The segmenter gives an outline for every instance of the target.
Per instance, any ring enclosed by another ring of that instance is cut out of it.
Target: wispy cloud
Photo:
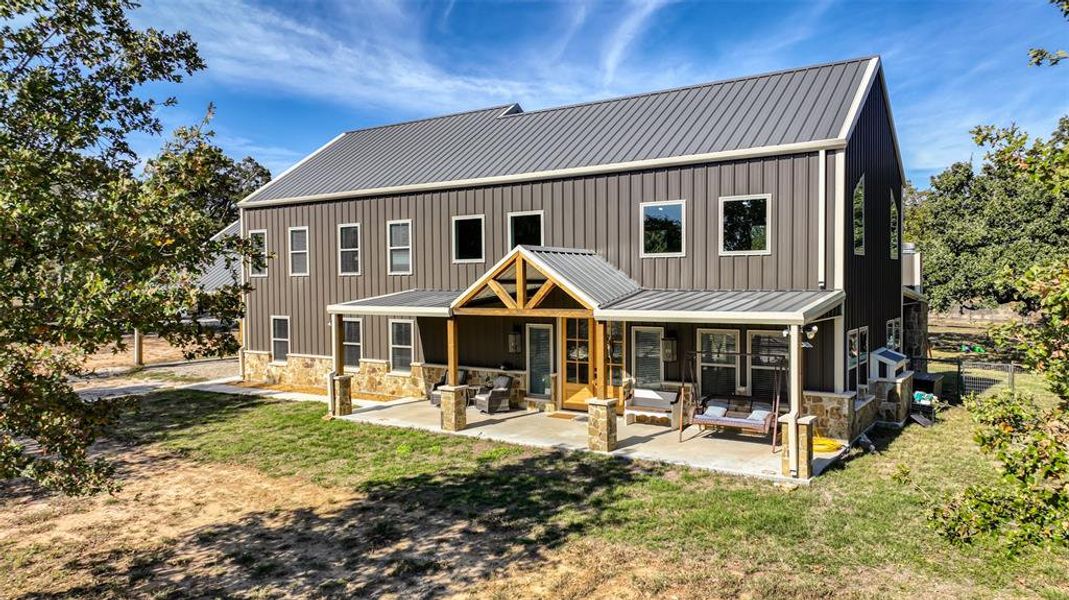
[[[660,9],[667,4],[667,0],[635,0],[629,4],[629,10],[625,17],[614,29],[606,42],[602,60],[602,83],[606,88],[613,83],[619,65],[632,45],[636,42],[653,15]]]

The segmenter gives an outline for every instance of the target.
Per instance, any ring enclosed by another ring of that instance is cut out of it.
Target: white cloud
[[[612,32],[605,46],[602,61],[602,84],[607,87],[613,83],[617,69],[629,49],[637,40],[653,15],[666,4],[666,0],[637,0],[630,3],[628,13]]]

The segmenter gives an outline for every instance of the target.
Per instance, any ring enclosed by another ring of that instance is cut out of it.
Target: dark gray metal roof
[[[435,184],[661,159],[837,139],[872,58],[868,57],[589,103],[524,112],[517,104],[347,132],[247,198],[245,204],[374,190],[422,184]]]
[[[234,261],[230,268],[227,267],[225,255],[220,255],[215,260],[200,276],[199,281],[200,286],[206,290],[211,291],[217,290],[226,285],[233,285],[238,283],[238,271],[241,262]],[[238,236],[240,232],[240,221],[235,221],[213,236],[211,240],[215,241],[226,236]]]
[[[537,269],[539,261],[551,271],[554,276],[591,300],[596,308],[636,293],[642,289],[637,283],[592,250],[565,248],[521,246],[528,256],[533,257]]]
[[[460,290],[433,290],[415,289],[401,292],[366,298],[328,306],[329,313],[375,314],[405,316],[448,316],[450,304],[461,294]]]
[[[734,322],[800,324],[806,320],[831,308],[843,298],[843,292],[823,290],[763,290],[759,291],[741,290],[675,290],[643,289],[637,293],[603,307],[596,315],[608,318],[688,321],[701,320],[708,322]]]

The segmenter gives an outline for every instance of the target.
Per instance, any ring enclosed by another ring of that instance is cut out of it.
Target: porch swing
[[[773,366],[773,389],[771,410],[754,409],[754,399],[752,395],[747,398],[749,405],[749,412],[732,410],[730,401],[743,399],[735,396],[721,399],[726,401],[718,402],[714,395],[704,395],[701,390],[684,398],[683,414],[679,426],[679,442],[683,442],[683,431],[690,425],[699,426],[703,432],[708,428],[737,430],[743,432],[765,435],[772,434],[771,439],[772,451],[776,452],[777,444],[781,393],[786,383],[787,373],[786,357],[775,356]],[[688,352],[687,368],[685,377],[692,382],[697,382],[696,364],[699,352],[693,350]]]

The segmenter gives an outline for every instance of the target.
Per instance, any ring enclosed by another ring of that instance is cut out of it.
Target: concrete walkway
[[[694,427],[684,431],[683,442],[679,442],[678,431],[665,426],[635,423],[628,426],[621,417],[618,422],[618,447],[611,455],[625,458],[683,465],[731,475],[794,483],[808,483],[781,475],[781,454],[772,452],[769,438],[727,433],[702,433]],[[583,413],[559,412],[554,416],[521,410],[487,415],[470,408],[467,412],[468,426],[457,435],[537,447],[587,452],[587,416]],[[396,401],[377,403],[364,402],[350,415],[342,418],[350,421],[378,425],[401,427],[440,433],[440,411],[424,400],[402,399]],[[819,474],[837,458],[837,453],[818,456],[814,470]]]

